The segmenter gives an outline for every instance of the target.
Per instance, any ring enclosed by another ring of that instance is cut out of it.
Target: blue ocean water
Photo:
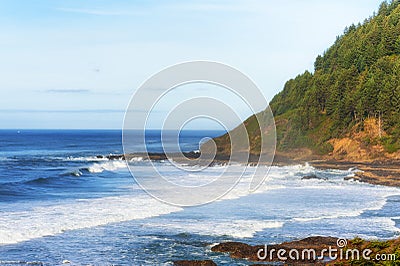
[[[104,131],[1,130],[0,135],[0,265],[32,263],[47,265],[60,265],[66,259],[73,265],[171,265],[174,260],[211,258],[221,265],[249,265],[246,261],[232,261],[227,255],[210,252],[210,244],[226,241],[242,241],[252,244],[269,244],[314,235],[327,235],[341,237],[390,238],[400,235],[400,189],[346,181],[342,178],[354,174],[355,168],[345,171],[316,169],[306,164],[271,168],[268,178],[256,193],[248,193],[247,187],[255,168],[249,167],[236,187],[222,199],[203,206],[185,208],[168,205],[158,201],[147,194],[136,184],[122,160],[109,160],[103,156],[122,153],[121,131]],[[185,131],[180,133],[180,146],[183,151],[197,150],[201,138],[221,135],[219,131]],[[193,178],[193,174],[180,171],[173,164],[166,162],[157,162],[157,166],[167,175],[178,181]],[[148,151],[158,152],[162,150],[159,131],[150,131],[145,135]],[[227,168],[221,164],[206,169],[194,178],[212,179]],[[139,171],[147,171],[153,164],[138,157],[130,163]],[[302,180],[301,177],[314,172],[328,180]],[[240,174],[243,166],[238,165],[228,169],[233,179]]]
[[[66,198],[99,197],[107,195],[114,195],[118,186],[115,186],[114,182],[131,183],[133,179],[114,179],[111,183],[109,178],[114,176],[114,171],[125,166],[125,162],[109,162],[105,159],[96,157],[123,153],[121,141],[121,132],[112,130],[104,131],[89,130],[85,131],[67,130],[60,131],[48,130],[26,130],[22,131],[12,130],[0,130],[0,201],[1,207],[5,202],[28,201],[61,200]],[[183,131],[179,134],[181,151],[199,150],[199,141],[205,137],[221,135],[221,131]],[[162,152],[163,148],[161,144],[161,131],[151,130],[146,133],[147,148],[149,152]],[[171,131],[171,136],[175,135]],[[82,176],[78,180],[77,176]]]

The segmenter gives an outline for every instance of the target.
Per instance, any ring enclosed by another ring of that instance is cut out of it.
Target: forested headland
[[[307,71],[286,82],[282,91],[271,100],[270,105],[274,115],[277,132],[277,152],[286,152],[305,149],[316,155],[332,155],[338,158],[364,159],[398,155],[400,148],[400,1],[395,0],[390,2],[383,2],[380,6],[378,11],[362,23],[351,25],[345,29],[343,35],[338,36],[334,44],[315,60],[313,73]],[[251,152],[255,154],[259,153],[259,134],[265,134],[259,130],[257,121],[253,115],[244,122],[248,131],[251,145]],[[229,145],[227,135],[216,139],[220,152],[226,152]]]

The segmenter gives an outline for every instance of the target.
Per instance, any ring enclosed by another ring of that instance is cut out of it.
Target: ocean
[[[0,265],[21,265],[26,264],[59,265],[67,259],[71,265],[172,265],[172,261],[186,259],[212,259],[219,265],[249,265],[247,261],[233,261],[228,255],[210,252],[211,245],[226,241],[240,241],[252,244],[269,244],[317,235],[352,238],[357,236],[370,239],[387,239],[400,236],[400,189],[343,180],[346,176],[352,176],[357,169],[339,170],[318,170],[309,165],[272,166],[266,180],[255,193],[249,193],[247,189],[254,167],[249,167],[236,187],[223,197],[211,203],[195,207],[181,207],[165,204],[151,197],[138,186],[123,160],[109,160],[103,156],[123,153],[120,131],[104,130],[0,130]],[[185,131],[180,133],[180,146],[183,151],[199,150],[199,141],[205,137],[214,137],[224,133],[219,131]],[[168,161],[154,162],[165,175],[180,180],[192,177],[190,172],[184,173]],[[149,152],[161,152],[160,131],[148,131],[145,136]],[[196,178],[211,180],[227,168],[223,164],[204,169]],[[152,162],[136,158],[129,163],[138,171],[147,172],[152,166]],[[235,178],[243,168],[240,164],[230,168],[227,174]],[[302,180],[302,176],[316,174],[324,179]]]

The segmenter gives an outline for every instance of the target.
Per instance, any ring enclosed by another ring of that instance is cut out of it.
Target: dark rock
[[[230,253],[231,258],[249,258],[253,256],[258,251],[257,247],[254,247],[243,243],[237,242],[224,242],[226,243],[221,243],[211,248],[211,251],[216,252]]]
[[[174,261],[174,265],[177,266],[217,266],[217,264],[211,260],[181,260],[179,261]]]
[[[309,175],[304,176],[300,179],[305,180],[317,179],[320,180],[328,180],[328,179],[324,177],[320,177],[314,174],[311,174]]]
[[[123,154],[121,155],[110,155],[106,156],[107,159],[112,160],[125,160],[125,155]]]
[[[334,237],[314,236],[312,237],[308,237],[301,240],[298,240],[289,242],[285,242],[280,245],[280,246],[284,246],[290,248],[312,248],[317,250],[321,250],[327,247],[332,246],[336,246],[338,238]]]
[[[226,243],[221,243],[216,245],[211,248],[211,251],[216,252],[231,252],[240,249],[247,249],[253,247],[249,245],[244,243],[238,242],[224,242]]]
[[[345,182],[346,181],[352,180],[356,180],[358,179],[354,177],[356,176],[348,176],[344,177]]]

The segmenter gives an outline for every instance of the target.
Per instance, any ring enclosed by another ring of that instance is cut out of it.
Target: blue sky
[[[381,1],[349,0],[326,1],[314,0],[253,1],[249,0],[211,1],[138,1],[48,0],[26,1],[0,0],[0,128],[30,128],[121,129],[125,109],[133,92],[149,77],[164,68],[180,62],[194,60],[210,60],[229,64],[251,77],[259,85],[268,101],[281,89],[286,81],[307,69],[312,71],[314,59],[333,43],[337,35],[341,34],[345,26],[362,21],[377,9]],[[192,128],[214,127],[205,121],[191,124]],[[248,109],[238,107],[238,111],[243,119],[250,114]],[[217,93],[226,101],[235,104],[235,99]],[[159,107],[159,112],[167,112],[167,105]],[[182,93],[190,97],[191,90]],[[154,121],[153,128],[159,125]]]

